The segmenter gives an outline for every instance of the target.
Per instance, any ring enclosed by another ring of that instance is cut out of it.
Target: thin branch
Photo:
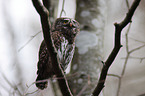
[[[133,49],[130,51],[128,52],[131,53],[140,49],[144,47],[145,47],[145,44],[143,45]]]
[[[102,69],[98,84],[97,85],[95,89],[92,94],[94,96],[98,96],[100,93],[102,89],[103,89],[107,74],[109,68],[113,62],[119,51],[121,47],[121,32],[124,27],[129,23],[130,23],[133,15],[141,0],[134,0],[134,1],[126,16],[122,22],[120,23],[115,23],[115,45],[110,55],[104,64],[105,64]]]
[[[145,59],[145,57],[139,57],[129,56],[129,59]],[[120,59],[125,59],[127,57],[124,57]]]
[[[30,95],[35,93],[39,90],[38,89],[30,93],[27,93],[26,95],[22,95],[25,96]]]
[[[126,52],[129,53],[129,49],[128,42],[128,35],[130,30],[131,24],[132,23],[130,23],[126,33],[125,35],[126,43]]]
[[[31,42],[31,39],[32,41],[34,37],[35,38],[41,31],[40,31],[33,36],[31,36],[31,38],[22,46],[18,49],[18,53],[19,52],[30,42]]]
[[[145,42],[140,40],[135,39],[131,37],[128,38],[131,39],[137,42],[145,44]]]
[[[50,10],[51,2],[51,0],[42,0],[44,6],[49,10]]]
[[[129,2],[130,1],[126,0],[126,4],[128,9],[129,9]]]
[[[66,15],[65,9],[64,11],[64,6],[65,0],[63,0],[62,8],[61,11],[60,16],[61,18],[63,11]]]
[[[136,59],[140,59],[140,64],[145,58],[145,57],[134,57],[130,56],[129,58]]]
[[[90,76],[88,74],[88,83],[85,84],[81,90],[77,95],[78,96],[82,96],[83,92],[85,92],[88,87],[89,87],[92,83],[93,85],[97,83],[95,82],[91,82],[90,80]]]
[[[4,78],[4,80],[9,84],[7,85],[11,85],[9,86],[13,88],[14,86],[13,85],[7,78],[3,73],[1,73],[3,78]]]
[[[122,79],[125,73],[127,64],[128,61],[131,53],[133,53],[133,52],[138,50],[145,46],[145,45],[140,46],[131,50],[132,51],[129,51],[128,38],[129,38],[128,35],[130,30],[131,24],[130,22],[130,24],[125,35],[126,43],[126,49],[127,55],[125,59],[125,60],[122,71],[121,75],[121,79],[120,77],[119,80],[118,85],[117,92],[116,96],[119,96],[120,91],[122,82]],[[126,0],[126,4],[128,8],[129,11],[129,5],[128,0]]]
[[[88,87],[89,86],[87,82],[82,89],[77,95],[77,96],[81,96],[82,94]]]
[[[2,74],[1,72],[2,76],[11,88],[12,88],[16,91],[17,91],[20,96],[22,96],[21,92],[20,91],[17,86],[18,85],[13,85],[7,78],[3,73]],[[3,86],[3,88],[4,88],[4,87]]]
[[[117,96],[119,96],[119,91],[121,86],[121,82],[122,80],[121,80],[125,73],[126,67],[127,66],[127,63],[130,56],[130,55],[132,52],[136,51],[142,48],[142,47],[145,47],[145,45],[143,45],[131,50],[130,52],[128,48],[128,41],[127,41],[128,40],[128,34],[126,35],[126,51],[127,51],[127,55],[125,59],[125,62],[123,67],[123,69],[121,74],[121,78],[120,77],[119,84],[118,84],[118,91],[117,91]],[[127,32],[128,33],[128,32]]]
[[[52,41],[51,38],[50,31],[51,31],[50,27],[51,28],[49,17],[49,11],[43,6],[39,0],[32,0],[34,6],[36,10],[39,14],[41,19],[41,21],[43,32],[44,39],[46,43],[49,55],[50,55],[50,58],[54,67],[55,67],[55,70],[54,70],[57,77],[64,77],[64,79],[59,79],[58,81],[61,91],[63,95],[64,96],[72,96],[72,94],[69,88],[68,83],[65,76],[63,71],[58,60],[57,59],[57,54],[53,46],[54,46]]]
[[[128,39],[128,35],[130,30],[131,24],[132,23],[130,23],[126,33],[125,35],[126,43],[126,49],[127,55],[125,59],[125,60],[122,71],[121,75],[118,82],[118,86],[116,96],[119,96],[120,91],[122,82],[122,79],[124,75],[126,68],[129,57],[131,53],[129,50],[129,47],[128,42],[129,44]],[[128,9],[129,9],[129,8],[128,7]]]
[[[116,96],[119,96],[121,86],[122,82],[122,78],[124,75],[126,68],[128,60],[130,54],[127,54],[123,68],[121,75],[121,78],[119,78],[118,85],[117,92]]]
[[[107,76],[117,77],[118,78],[122,78],[118,75],[114,74],[107,74]]]

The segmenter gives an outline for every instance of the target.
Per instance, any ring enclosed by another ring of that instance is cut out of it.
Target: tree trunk
[[[71,67],[71,75],[73,75],[69,82],[71,89],[72,90],[74,95],[81,96],[88,96],[93,90],[97,83],[98,78],[102,64],[101,62],[102,58],[103,44],[103,37],[105,22],[104,24],[105,18],[104,14],[105,12],[105,1],[103,0],[77,0],[77,1],[76,20],[80,23],[81,31],[77,38],[76,44],[76,48],[75,53]]]

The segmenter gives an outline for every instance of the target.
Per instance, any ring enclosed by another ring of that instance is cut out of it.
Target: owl
[[[52,29],[50,33],[51,35],[52,41],[54,45],[54,47],[57,53],[57,57],[63,70],[64,71],[71,62],[73,57],[75,46],[75,39],[80,30],[79,24],[76,20],[68,18],[57,18],[53,25],[51,29]],[[55,71],[55,69],[51,61],[47,47],[45,41],[43,40],[40,47],[39,52],[39,60],[37,66],[38,68],[37,73],[36,86],[40,89],[42,90],[47,87],[47,80],[53,76],[55,75],[54,69]]]

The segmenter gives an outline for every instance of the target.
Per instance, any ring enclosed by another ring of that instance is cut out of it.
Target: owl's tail
[[[37,66],[38,70],[37,71],[37,76],[38,74],[36,81],[36,87],[37,87],[42,90],[45,88],[47,88],[48,79],[53,75],[53,70],[52,72],[53,69],[50,61],[52,60],[49,60],[49,56],[48,52],[47,47],[44,40],[43,40],[40,47],[39,54],[39,60]]]
[[[45,88],[47,88],[48,80],[49,79],[46,79],[50,77],[44,78],[40,75],[38,75],[36,81],[36,87],[42,90]]]

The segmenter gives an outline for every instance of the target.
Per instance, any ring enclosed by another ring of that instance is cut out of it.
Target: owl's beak
[[[70,27],[74,26],[72,25],[74,24],[70,23]]]

